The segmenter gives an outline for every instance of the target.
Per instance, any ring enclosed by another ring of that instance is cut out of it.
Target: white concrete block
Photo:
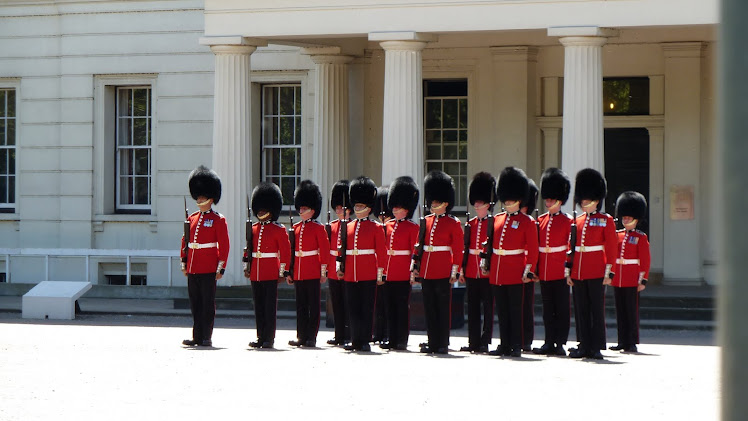
[[[22,297],[22,318],[43,319],[56,319],[73,320],[75,317],[75,301],[91,288],[92,284],[88,282],[44,281],[38,284]]]

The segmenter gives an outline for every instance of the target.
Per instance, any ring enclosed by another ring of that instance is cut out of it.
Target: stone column
[[[385,52],[385,73],[383,127],[383,151],[381,185],[388,185],[398,176],[407,175],[412,176],[420,186],[424,177],[423,112],[422,71],[422,52],[428,41],[434,41],[432,36],[410,32],[402,33],[369,33],[369,41],[379,41]]]
[[[313,178],[319,185],[323,198],[323,212],[328,208],[330,190],[333,184],[340,179],[349,178],[349,148],[348,65],[354,57],[344,55],[334,54],[340,48],[334,47],[326,48],[305,48],[302,52],[309,55],[315,66],[316,80],[315,84],[314,133]]]
[[[226,272],[219,285],[241,285],[249,283],[243,276],[241,259],[245,236],[246,206],[246,199],[251,190],[250,181],[251,150],[250,143],[250,108],[251,100],[250,77],[250,56],[261,43],[254,43],[242,37],[201,38],[200,44],[209,45],[215,56],[214,111],[212,166],[222,180],[222,197],[215,209],[226,217],[231,245]]]

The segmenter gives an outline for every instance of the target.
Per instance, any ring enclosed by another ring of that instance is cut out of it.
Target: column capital
[[[423,50],[428,42],[416,41],[409,41],[395,40],[393,41],[384,41],[380,42],[380,46],[386,51],[414,51],[419,52]]]
[[[210,48],[213,53],[217,55],[222,54],[244,54],[251,55],[257,48],[256,46],[246,45],[211,45]]]
[[[351,62],[354,58],[353,56],[340,54],[340,47],[311,47],[307,48],[301,48],[301,55],[308,55],[315,64],[346,64]]]
[[[560,27],[549,27],[546,34],[550,37],[613,37],[618,36],[618,30],[613,28],[604,28],[596,26],[564,26]]]
[[[212,47],[217,46],[253,47],[255,48],[252,51],[258,47],[263,47],[268,45],[267,41],[263,39],[253,38],[238,36],[211,36],[207,37],[201,37],[198,44]]]
[[[377,41],[381,42],[386,41],[409,41],[432,42],[436,42],[438,38],[435,34],[410,31],[383,31],[381,32],[372,32],[368,34],[369,41]]]
[[[577,36],[571,36],[569,37],[560,37],[559,42],[565,47],[602,47],[607,41],[607,37]]]

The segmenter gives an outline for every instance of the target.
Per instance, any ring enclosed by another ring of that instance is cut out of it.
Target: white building
[[[10,1],[0,3],[0,249],[9,254],[33,249],[178,250],[188,172],[201,162],[217,170],[224,183],[224,197],[217,209],[229,218],[233,246],[226,283],[246,283],[238,274],[245,220],[245,196],[261,178],[279,182],[289,202],[295,183],[309,177],[327,189],[338,179],[364,174],[383,184],[404,173],[422,179],[425,169],[442,168],[455,177],[461,199],[456,210],[464,210],[466,181],[480,169],[497,174],[508,164],[524,168],[537,182],[544,167],[559,166],[571,175],[588,165],[605,172],[612,201],[622,190],[637,189],[646,195],[650,205],[649,232],[653,256],[652,278],[668,283],[714,283],[713,267],[718,263],[709,206],[714,202],[715,42],[718,0],[488,0],[289,0],[274,3],[260,0],[87,1]],[[48,257],[10,256],[0,255],[0,273],[11,271],[10,282],[34,283],[44,279],[81,280],[84,261],[91,280],[102,284],[122,282],[127,268],[122,257]],[[175,258],[169,276],[164,258],[132,257],[132,284],[185,286]]]

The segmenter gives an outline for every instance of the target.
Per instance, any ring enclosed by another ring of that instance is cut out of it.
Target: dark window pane
[[[281,170],[280,165],[280,150],[277,148],[273,148],[271,149],[267,149],[267,155],[266,163],[268,168],[267,173],[273,175],[279,175]]]
[[[128,89],[118,89],[118,99],[117,116],[132,116],[131,108],[132,102],[131,100],[132,90]]]
[[[8,185],[10,177],[2,176],[0,174],[0,203],[10,203],[7,196],[8,190]]]
[[[143,118],[137,118],[132,120],[134,125],[133,130],[133,144],[141,146],[147,145],[147,119]]]
[[[280,115],[294,115],[294,87],[280,87]]]
[[[7,93],[10,91],[6,90],[0,90],[0,117],[5,117],[6,115],[6,101]]]
[[[459,114],[459,128],[467,128],[468,121],[467,100],[463,98],[458,100]]]
[[[293,128],[294,122],[294,117],[280,117],[280,144],[285,145],[294,145],[294,132]]]
[[[15,176],[11,176],[9,177],[8,178],[8,203],[15,203]]]
[[[8,173],[12,175],[15,174],[16,168],[15,164],[16,158],[16,153],[15,149],[9,149],[8,152]]]
[[[134,180],[134,204],[150,204],[149,185],[150,177],[135,177]]]
[[[444,99],[443,102],[443,128],[457,128],[458,124],[457,108],[457,101],[452,99]]]
[[[459,175],[464,176],[468,175],[467,174],[467,163],[465,162],[460,162],[459,165]]]
[[[433,143],[437,144],[437,145],[441,143],[441,131],[439,130],[426,130],[425,137],[426,142],[429,143]]]
[[[467,160],[467,150],[468,150],[466,142],[460,142],[458,147],[459,149],[458,153],[459,155],[459,159],[463,160]]]
[[[443,140],[445,143],[448,142],[457,142],[458,138],[458,131],[456,130],[443,130]]]
[[[444,172],[448,174],[452,177],[458,176],[459,172],[459,164],[455,162],[445,162],[444,165]]]
[[[6,120],[0,117],[0,146],[3,146],[7,144],[6,135],[6,121],[9,122],[12,120]]]
[[[441,146],[437,144],[438,145],[427,145],[426,158],[428,160],[435,160],[442,159],[441,156]]]
[[[120,195],[119,204],[132,204],[132,197],[133,187],[132,178],[128,177],[120,177]]]
[[[296,148],[283,148],[281,156],[281,166],[282,170],[281,175],[288,176],[292,176],[296,175]]]
[[[426,164],[427,168],[427,172],[429,172],[433,170],[442,170],[442,166],[441,162],[427,162]]]
[[[148,102],[148,89],[133,89],[134,93],[133,110],[135,116],[147,116],[149,111]]]
[[[118,129],[118,144],[123,146],[132,144],[132,134],[131,130],[132,124],[132,120],[129,118],[119,118],[118,121],[119,122]]]
[[[649,115],[649,77],[634,77],[632,78],[605,78],[603,82],[603,110],[606,115]]]
[[[133,150],[129,149],[120,150],[120,161],[119,165],[121,170],[119,171],[120,175],[132,175],[133,167]]]
[[[273,119],[270,117],[264,117],[262,122],[263,138],[263,145],[271,145],[273,141],[274,136],[273,135]]]
[[[457,80],[429,80],[424,82],[424,96],[439,96],[443,97],[454,96],[467,96],[467,80],[463,79]]]
[[[7,116],[10,117],[15,117],[16,115],[16,94],[15,90],[12,89],[7,91]]]
[[[295,175],[300,175],[301,163],[301,149],[296,149],[296,162]],[[296,184],[300,183],[300,180],[296,180]]]
[[[294,144],[297,145],[301,145],[301,141],[302,123],[301,117],[296,117],[294,120]]]
[[[466,198],[467,192],[467,177],[463,176],[459,176],[455,178],[457,194],[456,206],[464,206],[467,202]]]
[[[279,87],[274,87],[270,89],[271,95],[271,107],[270,114],[273,115],[278,115],[279,113]]]
[[[295,114],[297,115],[301,115],[302,103],[301,87],[297,86],[296,88],[295,86]]]
[[[280,186],[284,200],[284,204],[289,205],[293,205],[293,198],[295,187],[295,177],[282,177]]]
[[[458,159],[458,152],[457,143],[446,143],[445,141],[443,149],[443,159],[453,160]]]
[[[3,148],[4,149],[0,149],[0,175],[7,175],[8,173],[8,169],[7,160],[8,150]]]
[[[441,100],[435,99],[426,99],[426,108],[425,112],[426,116],[426,129],[437,129],[441,128]]]
[[[134,173],[136,175],[150,175],[150,150],[146,149],[137,149],[134,150],[135,158],[134,166],[135,164]]]
[[[279,122],[278,118],[274,117],[272,117],[272,122],[271,126],[272,132],[272,139],[271,144],[276,145],[280,144],[279,135]]]

